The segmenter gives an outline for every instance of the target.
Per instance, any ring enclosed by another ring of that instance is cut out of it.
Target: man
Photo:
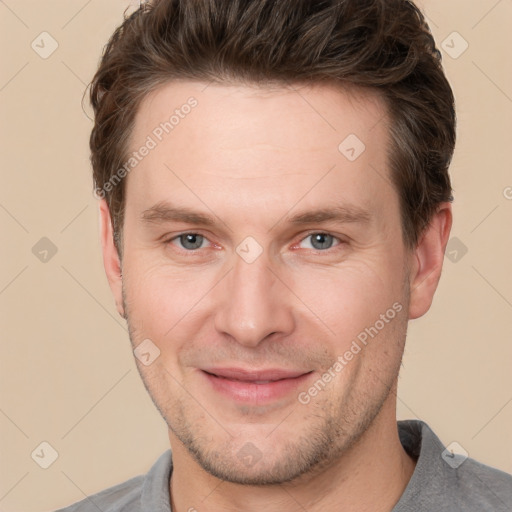
[[[145,4],[117,29],[106,48],[90,92],[96,120],[90,140],[96,193],[100,201],[101,233],[105,269],[119,312],[127,321],[138,368],[145,386],[168,427],[171,449],[164,453],[147,474],[112,487],[63,510],[182,512],[191,511],[454,511],[511,510],[512,476],[448,451],[424,421],[396,421],[396,389],[408,322],[428,312],[438,283],[452,223],[449,167],[455,144],[454,100],[432,37],[421,13],[411,2],[400,0],[173,0]]]

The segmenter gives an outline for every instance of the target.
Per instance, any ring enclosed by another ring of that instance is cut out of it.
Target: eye
[[[341,244],[341,240],[328,233],[318,232],[314,232],[316,233],[311,233],[298,244],[305,242],[303,241],[311,240],[311,245],[313,249],[321,251],[327,250],[333,247],[333,243],[336,239],[339,243],[335,245]]]
[[[205,237],[197,233],[183,233],[167,241],[176,245],[175,242],[178,242],[180,247],[188,251],[194,251],[202,247],[203,242],[207,240]]]

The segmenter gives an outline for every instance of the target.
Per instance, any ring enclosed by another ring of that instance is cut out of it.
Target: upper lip
[[[208,373],[225,378],[243,381],[272,381],[293,378],[309,373],[309,371],[299,370],[292,370],[272,368],[272,369],[255,370],[239,368],[215,368],[203,368],[202,370]]]

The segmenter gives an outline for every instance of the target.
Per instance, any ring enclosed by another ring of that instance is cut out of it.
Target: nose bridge
[[[258,250],[259,254],[254,253],[255,249],[249,240],[248,245],[240,244],[234,257],[233,269],[226,277],[222,286],[218,291],[221,295],[215,321],[216,328],[221,332],[228,334],[239,343],[248,346],[256,346],[270,334],[276,332],[285,333],[293,329],[293,316],[290,308],[289,293],[286,288],[275,275],[277,271],[269,260],[266,254]]]

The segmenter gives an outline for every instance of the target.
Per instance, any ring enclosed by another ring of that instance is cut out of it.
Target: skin
[[[122,263],[115,248],[107,203],[100,201],[101,236],[106,273],[120,314],[127,318],[133,348],[149,337],[161,353],[148,367],[136,360],[143,382],[169,428],[174,467],[170,483],[172,511],[357,511],[390,511],[402,495],[416,465],[400,445],[396,424],[396,392],[408,321],[428,312],[439,280],[452,222],[451,205],[443,202],[414,250],[407,250],[402,239],[398,195],[390,183],[386,155],[388,136],[385,105],[374,93],[344,90],[328,85],[270,88],[185,82],[169,83],[148,95],[140,105],[131,139],[131,150],[139,148],[153,130],[192,95],[199,103],[127,176]],[[272,403],[239,404],[217,393],[198,370],[210,365],[252,368],[282,368],[312,371],[306,385]],[[298,391],[307,391],[366,328],[373,325],[396,302],[403,308],[307,405],[297,401]],[[295,213],[350,203],[370,212],[369,222],[317,222],[294,226],[286,220]],[[162,200],[214,216],[216,226],[167,221],[142,221],[142,214]],[[366,149],[355,161],[349,161],[337,147],[351,132],[364,142]],[[262,249],[260,257],[248,264],[235,250],[250,235]],[[260,458],[250,467],[237,454],[249,442]],[[177,236],[186,232],[202,235],[195,247]],[[314,242],[314,233],[330,233],[321,248]]]

